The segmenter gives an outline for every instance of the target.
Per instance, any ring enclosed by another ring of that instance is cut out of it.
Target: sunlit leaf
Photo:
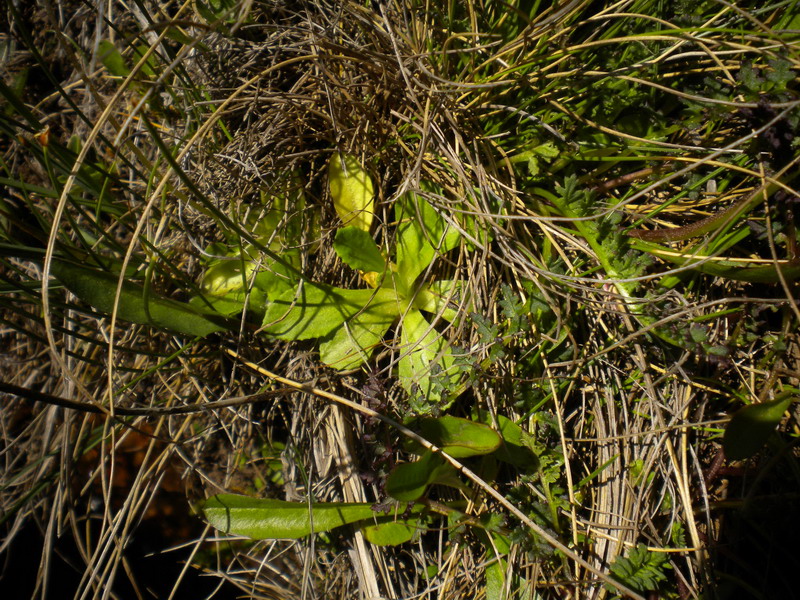
[[[373,544],[380,546],[395,546],[411,540],[419,529],[416,520],[402,520],[378,524],[374,524],[362,527],[361,530],[366,540]]]
[[[349,266],[355,269],[367,272],[374,272],[381,273],[386,269],[386,262],[379,248],[367,231],[353,226],[348,226],[337,231],[334,242],[334,248],[339,257]]]
[[[241,495],[219,494],[199,503],[198,508],[210,524],[221,532],[249,537],[255,539],[298,539],[314,533],[326,532],[337,527],[376,517],[370,503],[320,503],[290,502],[274,499],[259,499]]]
[[[230,260],[220,260],[209,267],[204,274],[201,284],[203,291],[214,296],[223,296],[231,292],[246,288],[249,279],[256,267],[255,261],[242,259],[238,257]]]
[[[401,331],[401,357],[398,363],[398,375],[401,384],[406,391],[424,398],[433,403],[439,403],[443,397],[442,387],[454,387],[458,379],[458,373],[453,355],[447,342],[437,330],[433,328],[418,310],[412,309],[403,316]],[[432,380],[434,376],[440,380],[437,387]]]
[[[350,225],[365,231],[369,230],[374,217],[374,192],[373,183],[369,175],[356,157],[335,152],[330,160],[328,172],[330,190],[336,212],[345,226]]]
[[[405,286],[410,288],[419,275],[428,267],[435,257],[451,250],[459,244],[460,234],[444,220],[442,216],[420,195],[409,192],[399,199],[394,207],[398,221],[396,258],[398,265],[398,274],[403,278]]]
[[[498,449],[501,443],[501,436],[487,425],[461,418],[447,415],[440,417],[427,417],[419,419],[410,426],[424,438],[454,458],[463,458],[472,456],[488,454]]]
[[[339,370],[348,370],[358,367],[370,358],[375,348],[383,339],[387,331],[399,314],[398,310],[391,311],[383,310],[395,306],[390,303],[384,303],[383,308],[377,307],[367,307],[363,312],[344,322],[330,340],[323,341],[320,345],[320,358],[325,364]]]
[[[438,280],[421,287],[414,298],[414,306],[423,311],[437,315],[451,322],[455,321],[460,311],[465,313],[472,312],[471,305],[464,307],[460,306],[461,295],[465,287],[465,282],[460,280]]]
[[[323,337],[331,333],[364,309],[369,304],[377,314],[380,310],[385,314],[397,314],[397,297],[393,290],[385,289],[372,289],[350,290],[305,281],[299,290],[291,289],[273,300],[266,311],[263,323],[265,332],[281,339],[298,340]]]

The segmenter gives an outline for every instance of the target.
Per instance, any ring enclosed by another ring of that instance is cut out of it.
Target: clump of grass
[[[345,502],[396,510],[397,474],[433,465],[403,519],[413,521],[412,541],[372,547],[367,529],[336,528],[293,541],[246,542],[193,531],[192,560],[255,597],[529,597],[691,596],[709,592],[731,572],[715,555],[731,500],[720,486],[719,440],[727,411],[797,394],[797,238],[793,178],[797,161],[797,8],[786,3],[665,5],[647,0],[601,7],[577,0],[563,6],[389,3],[198,2],[192,7],[143,2],[115,27],[94,14],[84,29],[57,13],[35,13],[10,6],[4,57],[0,220],[4,364],[2,519],[8,548],[26,521],[40,522],[46,550],[73,531],[85,569],[78,593],[119,586],[129,558],[123,550],[143,518],[167,504],[159,494],[166,474],[185,479],[192,502],[225,492],[307,504]],[[367,352],[344,369],[328,368],[309,335],[276,335],[281,301],[290,312],[315,290],[370,290],[367,265],[382,265],[388,278],[410,220],[427,236],[423,211],[455,235],[446,251],[436,252],[391,298],[432,319],[419,338],[438,350],[417,365],[424,386],[409,384],[409,308],[395,308]],[[374,187],[374,223],[361,228],[357,243],[373,260],[342,253],[343,220],[328,189],[333,156],[359,167]],[[436,440],[431,423],[483,423],[500,444],[456,458],[457,468],[402,441],[404,426]],[[762,475],[777,480],[776,461],[797,468],[784,435],[766,438],[776,452]],[[452,282],[446,301],[414,306],[415,293],[437,291],[439,282]],[[45,582],[53,555],[45,551],[41,570]],[[415,211],[398,209],[410,198],[421,199]],[[39,38],[44,25],[62,35]],[[759,489],[740,485],[745,501]],[[142,442],[129,462],[132,439]]]

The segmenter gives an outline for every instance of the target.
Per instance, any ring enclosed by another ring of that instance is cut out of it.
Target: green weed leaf
[[[414,299],[414,306],[419,309],[440,316],[450,322],[454,322],[459,313],[459,308],[463,291],[466,287],[465,282],[460,280],[438,280],[420,288]]]
[[[337,255],[349,266],[360,271],[382,273],[386,268],[386,262],[379,248],[367,231],[354,226],[348,226],[337,231],[333,245]]]
[[[398,316],[400,311],[385,310],[395,306],[389,302],[382,305],[370,306],[361,313],[348,320],[336,331],[331,339],[324,341],[320,344],[320,357],[324,363],[338,370],[348,370],[358,367],[370,358],[375,348],[383,339],[388,329]]]
[[[456,387],[458,376],[456,364],[449,345],[439,332],[432,328],[420,311],[412,308],[403,318],[401,330],[402,355],[398,364],[398,375],[402,386],[410,394],[421,397],[432,403],[440,403],[447,389]],[[438,381],[438,385],[434,385],[434,376]]]
[[[420,419],[412,427],[425,439],[435,445],[454,458],[463,458],[488,454],[498,449],[501,443],[500,435],[487,425],[461,418],[446,415],[438,418],[429,417]]]
[[[221,296],[207,295],[193,297],[190,301],[190,305],[203,311],[208,306],[212,307],[214,311],[223,315],[231,317],[241,313],[246,306],[249,311],[259,314],[263,314],[266,309],[267,301],[267,296],[259,289],[254,287],[248,291],[244,289],[233,291]]]
[[[411,288],[416,279],[428,266],[438,254],[444,254],[457,246],[461,235],[442,218],[425,198],[413,193],[407,193],[397,201],[395,210],[398,223],[396,257],[399,275],[407,288]]]
[[[102,40],[98,46],[98,53],[101,62],[111,74],[120,77],[126,77],[130,72],[125,60],[113,43],[107,40]]]
[[[214,296],[223,296],[231,292],[241,290],[245,288],[249,279],[256,267],[256,262],[239,258],[231,260],[221,260],[211,265],[204,274],[201,284],[202,290]]]
[[[256,539],[296,539],[305,537],[313,533],[325,532],[341,526],[372,518],[376,515],[369,503],[320,503],[290,502],[273,499],[259,499],[241,495],[219,494],[200,502],[198,508],[211,525],[223,533],[240,535]]]
[[[412,502],[418,500],[425,492],[428,486],[439,481],[449,482],[453,475],[454,468],[439,455],[427,450],[418,461],[401,464],[395,467],[386,479],[386,492],[395,499],[402,502]]]
[[[617,580],[639,593],[658,590],[660,582],[667,580],[663,569],[670,568],[666,554],[650,552],[644,544],[640,544],[630,551],[627,557],[619,556],[611,566],[611,572]]]
[[[51,266],[51,273],[69,290],[80,299],[101,312],[112,313],[116,305],[118,318],[129,322],[153,326],[188,335],[203,337],[213,333],[235,328],[236,324],[215,313],[203,311],[188,304],[153,296],[145,297],[144,288],[131,282],[123,282],[121,293],[116,297],[118,278],[116,274],[73,264],[65,261],[55,260]]]
[[[345,226],[350,225],[369,232],[374,216],[374,192],[373,183],[368,173],[361,165],[356,157],[335,152],[330,160],[328,172],[330,190],[336,212]]]
[[[291,289],[274,299],[269,305],[264,318],[264,331],[280,339],[291,340],[299,340],[324,337],[341,327],[343,323],[363,311],[368,305],[376,314],[393,315],[392,321],[398,313],[397,298],[393,290],[385,289],[372,289],[350,290],[305,281],[299,290]]]
[[[411,540],[419,528],[416,519],[412,520],[405,520],[369,525],[360,528],[366,540],[373,544],[380,546],[395,546]]]
[[[507,597],[505,593],[506,590],[505,577],[507,566],[506,560],[498,559],[486,567],[485,572],[486,594],[486,600],[505,600]]]
[[[726,457],[731,460],[742,460],[750,457],[760,450],[774,431],[791,404],[800,398],[785,394],[772,401],[759,403],[746,406],[737,411],[733,416],[726,429],[723,440],[723,446]]]
[[[538,459],[535,455],[525,443],[526,432],[517,424],[513,421],[501,415],[496,415],[495,419],[502,442],[495,452],[494,456],[499,460],[513,465],[520,469],[525,470],[537,469],[538,464]],[[487,414],[487,423],[489,423]]]

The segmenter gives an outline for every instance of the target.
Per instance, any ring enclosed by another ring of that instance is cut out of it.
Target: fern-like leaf
[[[639,544],[636,548],[632,549],[627,557],[619,556],[611,567],[611,571],[615,579],[636,591],[642,593],[657,590],[660,583],[666,580],[665,570],[671,566],[666,564],[667,558],[666,554],[650,552],[644,544]]]

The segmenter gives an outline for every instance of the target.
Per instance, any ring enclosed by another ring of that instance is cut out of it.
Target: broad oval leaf
[[[193,297],[190,301],[190,305],[202,310],[209,306],[215,311],[223,315],[231,317],[240,314],[247,307],[248,311],[258,314],[263,314],[266,308],[267,302],[267,298],[263,291],[255,287],[250,290],[244,290],[234,291],[222,296],[206,295]]]
[[[427,285],[421,286],[414,298],[414,306],[420,310],[440,316],[450,322],[454,322],[459,314],[459,310],[462,314],[473,311],[472,303],[465,307],[461,305],[461,299],[467,287],[465,281],[459,280],[438,280]]]
[[[60,260],[54,260],[51,266],[51,273],[71,292],[80,299],[101,312],[112,313],[116,307],[118,317],[126,321],[139,324],[150,325],[188,335],[203,337],[212,333],[236,328],[238,324],[227,319],[218,314],[197,309],[188,304],[145,294],[144,288],[131,282],[124,281],[118,298],[117,293],[118,275],[97,269],[78,265]]]
[[[241,495],[227,494],[219,494],[200,502],[197,507],[211,525],[224,533],[240,535],[256,539],[296,539],[305,537],[313,533],[325,532],[341,526],[373,518],[376,514],[369,503],[320,503],[290,502],[274,499],[259,499]]]
[[[454,458],[463,458],[491,453],[498,449],[501,443],[501,436],[488,425],[453,416],[446,415],[436,418],[431,417],[419,419],[412,427],[419,432],[421,436]]]
[[[736,412],[726,428],[723,440],[723,446],[726,457],[731,460],[739,460],[749,458],[761,449],[780,422],[784,414],[791,404],[800,398],[783,395],[774,400],[746,406]]]
[[[382,546],[395,546],[411,540],[419,528],[416,520],[404,520],[384,523],[365,525],[361,530],[366,540],[375,545]]]
[[[374,217],[374,192],[373,183],[369,175],[355,156],[334,152],[329,164],[328,173],[330,190],[336,212],[345,226],[350,225],[365,231],[369,230]]]
[[[382,273],[386,268],[386,262],[379,248],[368,232],[354,226],[348,226],[337,231],[333,245],[337,255],[349,266],[360,271]]]
[[[404,502],[413,502],[420,498],[425,492],[428,486],[440,480],[445,480],[449,482],[455,469],[439,455],[427,450],[418,461],[397,465],[387,477],[385,489],[388,494],[397,500]]]
[[[119,51],[113,43],[108,40],[101,40],[98,46],[98,55],[102,63],[105,67],[112,75],[120,77],[125,77],[129,75],[130,71],[126,62]]]
[[[521,427],[513,421],[502,415],[496,415],[495,419],[502,441],[500,446],[496,451],[494,455],[498,460],[509,463],[521,469],[526,470],[536,469],[539,463],[538,458],[523,441],[526,435],[527,435]],[[488,425],[489,415],[486,415]]]

